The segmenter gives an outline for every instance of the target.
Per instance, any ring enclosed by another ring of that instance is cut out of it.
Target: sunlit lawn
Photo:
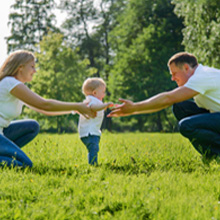
[[[53,220],[108,219],[120,219],[129,220],[152,219],[179,220],[188,219],[209,220],[220,219],[220,167],[215,160],[209,166],[203,164],[199,155],[187,140],[178,134],[142,133],[113,134],[104,132],[101,139],[98,167],[92,167],[87,164],[87,151],[79,139],[78,134],[68,134],[59,135],[41,134],[32,142],[23,149],[34,162],[34,168],[22,170],[10,168],[1,168],[0,209],[0,219],[24,219],[39,220],[49,219]]]

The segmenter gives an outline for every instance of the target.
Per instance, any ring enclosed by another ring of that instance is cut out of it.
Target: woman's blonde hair
[[[84,82],[82,87],[82,91],[84,95],[89,95],[96,89],[100,86],[105,86],[106,88],[106,84],[102,78],[94,77],[90,78],[87,78]]]
[[[35,59],[34,54],[31,52],[24,50],[19,50],[12,53],[11,53],[5,61],[0,69],[0,80],[7,76],[14,76],[17,74],[18,70],[21,65],[24,65],[29,62]]]

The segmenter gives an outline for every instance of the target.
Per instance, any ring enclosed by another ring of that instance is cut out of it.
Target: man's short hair
[[[175,63],[176,66],[181,67],[185,63],[189,64],[190,67],[193,68],[198,65],[198,63],[197,59],[194,55],[187,52],[180,52],[175,54],[169,59],[168,64],[169,67],[172,63]]]

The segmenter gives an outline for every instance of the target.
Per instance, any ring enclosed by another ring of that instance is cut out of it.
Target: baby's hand
[[[112,102],[107,102],[109,103],[105,103],[105,111],[108,107],[109,108],[114,106],[114,103]]]
[[[110,107],[114,107],[114,103],[112,102],[108,102],[107,105],[108,109]]]
[[[117,107],[121,105],[119,104],[115,104],[111,102],[111,105],[107,106],[110,107],[112,109],[113,109]]]

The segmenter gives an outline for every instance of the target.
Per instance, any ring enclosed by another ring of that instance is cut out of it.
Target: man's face
[[[191,77],[192,73],[190,66],[187,64],[186,63],[184,64],[180,67],[175,65],[175,63],[172,63],[169,67],[171,76],[171,80],[176,82],[179,87],[184,85],[188,80]]]

